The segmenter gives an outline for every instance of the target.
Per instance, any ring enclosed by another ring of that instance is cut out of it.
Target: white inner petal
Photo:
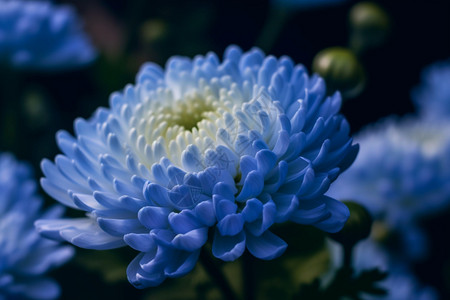
[[[137,144],[145,142],[145,146],[137,146],[138,150],[144,148],[144,164],[148,169],[155,163],[159,163],[162,157],[166,157],[176,166],[187,171],[198,171],[215,164],[211,154],[206,155],[208,151],[214,150],[220,145],[227,147],[238,157],[242,156],[255,138],[260,137],[268,144],[269,148],[273,148],[280,126],[278,119],[280,108],[273,102],[265,91],[255,86],[251,90],[246,82],[240,86],[225,79],[219,80],[215,77],[207,84],[205,80],[200,80],[196,89],[191,89],[185,92],[182,98],[175,98],[172,90],[168,88],[148,91],[142,103],[135,110],[135,117],[131,122],[130,126],[136,128]],[[195,160],[196,164],[188,163],[183,164],[182,159],[188,150],[190,160]],[[237,172],[240,163],[236,160],[232,162]],[[248,143],[247,147],[239,144],[241,140]]]

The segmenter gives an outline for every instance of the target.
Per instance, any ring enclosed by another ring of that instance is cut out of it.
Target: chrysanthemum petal
[[[212,248],[212,252],[214,256],[222,260],[227,261],[233,261],[240,257],[243,253],[245,251],[246,237],[245,233],[243,231],[238,234],[234,236],[222,236],[218,230],[216,230],[214,236]]]
[[[138,251],[143,252],[149,252],[153,249],[157,247],[152,237],[147,233],[129,233],[125,235],[124,236],[124,240],[129,246]]]
[[[139,220],[135,219],[111,219],[102,217],[97,219],[98,224],[102,230],[109,234],[113,236],[122,237],[126,234],[131,232],[136,233],[143,233],[145,229],[144,228]]]
[[[247,247],[250,253],[256,257],[265,260],[270,260],[278,257],[283,254],[287,247],[287,244],[280,238],[274,234],[269,231],[265,231],[262,235],[256,237],[250,234],[247,235]]]
[[[195,266],[198,260],[199,255],[201,251],[195,251],[189,252],[179,253],[165,269],[164,272],[167,277],[175,278],[183,276],[190,272]]]
[[[223,236],[233,236],[237,234],[242,231],[244,224],[244,219],[242,215],[243,214],[227,214],[216,224],[217,228]]]
[[[168,217],[171,211],[171,209],[163,207],[153,206],[146,206],[139,210],[138,217],[139,221],[146,227],[151,230],[152,229],[159,229],[166,228],[169,224]]]
[[[107,249],[111,249],[123,246],[124,244],[122,238],[112,236],[106,233],[92,220],[85,218],[80,219],[71,219],[39,220],[35,223],[38,230],[41,234],[52,239],[65,240],[73,244],[83,248],[100,250]]]
[[[141,268],[140,263],[141,259],[146,254],[140,253],[130,263],[127,268],[127,277],[130,283],[135,287],[141,289],[149,287],[157,286],[163,282],[165,278],[164,274],[158,273],[150,273],[146,272]]]
[[[203,228],[194,229],[190,231],[183,234],[178,234],[173,238],[172,243],[176,248],[185,251],[191,252],[200,249],[206,242],[208,237],[207,232],[208,234],[208,227],[201,227]]]

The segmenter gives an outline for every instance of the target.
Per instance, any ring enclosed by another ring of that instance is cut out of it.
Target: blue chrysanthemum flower
[[[201,247],[208,241],[208,231],[212,236],[212,254],[221,260],[232,261],[240,257],[246,249],[257,258],[268,260],[278,257],[286,249],[287,244],[268,229],[274,224],[288,221],[312,225],[329,232],[335,232],[341,229],[349,214],[347,207],[339,201],[324,195],[332,181],[354,161],[358,147],[352,144],[347,121],[338,113],[341,103],[339,92],[326,98],[324,81],[316,75],[309,77],[302,65],[294,65],[290,58],[266,56],[257,48],[245,53],[233,45],[226,50],[222,63],[214,53],[193,58],[172,57],[164,70],[154,63],[146,63],[139,72],[135,86],[128,85],[122,93],[114,93],[110,99],[110,109],[100,108],[90,120],[77,119],[75,123],[75,138],[66,132],[58,132],[57,141],[64,154],[56,157],[55,163],[45,160],[41,163],[45,178],[40,183],[48,193],[63,204],[88,212],[85,218],[38,222],[38,227],[45,236],[68,241],[80,247],[94,249],[109,249],[127,245],[141,252],[128,266],[128,280],[138,288],[158,285],[167,277],[183,276],[195,267]]]
[[[44,276],[47,271],[64,263],[73,255],[73,248],[69,246],[62,246],[58,243],[41,237],[35,229],[34,224],[37,218],[58,218],[63,214],[62,207],[55,207],[48,210],[44,213],[39,213],[43,200],[36,195],[36,184],[31,175],[31,170],[29,166],[18,162],[9,154],[0,154],[0,299],[54,299],[58,297],[60,292],[58,284],[53,280]]]
[[[38,70],[50,70],[73,69],[91,63],[96,57],[96,52],[86,35],[82,30],[81,25],[73,9],[69,5],[57,6],[45,1],[14,1],[0,0],[0,63],[4,63],[16,68]]]
[[[450,204],[450,158],[448,154],[450,150],[450,122],[443,120],[428,120],[405,117],[405,119],[389,118],[373,126],[366,128],[354,138],[360,145],[361,149],[355,162],[350,169],[338,179],[338,184],[334,184],[329,190],[328,195],[340,199],[351,199],[360,203],[367,207],[377,221],[381,222],[391,231],[396,232],[403,241],[405,246],[403,250],[408,252],[412,257],[419,257],[424,254],[426,238],[418,226],[418,220],[431,215],[440,210],[448,208]]]
[[[426,68],[422,73],[422,81],[421,85],[414,89],[412,95],[413,101],[420,115],[426,118],[432,119],[437,118],[450,118],[450,60],[438,62]]]
[[[435,289],[420,282],[413,273],[413,271],[405,264],[401,262],[381,245],[376,242],[371,238],[358,243],[353,250],[352,261],[352,266],[355,272],[358,273],[375,268],[383,272],[387,272],[387,277],[375,285],[385,290],[388,294],[379,296],[375,295],[363,294],[361,299],[368,300],[435,300],[439,299],[438,293]],[[336,270],[342,266],[343,249],[341,245],[331,240],[328,243],[328,247],[331,258],[330,272],[323,277],[326,281]]]
[[[324,7],[333,5],[337,5],[345,2],[349,0],[272,0],[272,5],[276,7],[286,8],[303,9],[307,9]]]

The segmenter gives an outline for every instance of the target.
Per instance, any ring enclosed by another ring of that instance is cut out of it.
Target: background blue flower
[[[32,178],[30,167],[17,161],[9,154],[1,153],[0,158],[0,299],[56,299],[60,293],[58,284],[52,279],[45,276],[46,272],[61,265],[71,258],[74,252],[72,247],[62,246],[55,242],[41,237],[35,230],[34,223],[37,218],[53,218],[60,217],[63,212],[61,207],[54,207],[41,214],[40,210],[43,203],[41,198],[36,195],[36,184]]]
[[[428,120],[406,117],[402,119],[391,117],[367,128],[355,136],[361,147],[360,153],[352,167],[339,178],[339,184],[333,185],[328,194],[339,199],[351,199],[360,203],[367,207],[377,221],[382,222],[390,231],[394,232],[403,243],[402,251],[413,257],[419,257],[424,255],[426,247],[426,238],[418,225],[421,220],[438,212],[449,208],[450,202],[450,188],[448,184],[450,177],[450,160],[448,156],[450,149],[450,142],[449,123],[445,120]]]
[[[1,0],[0,5],[0,63],[8,64],[15,68],[49,71],[78,68],[92,62],[96,57],[96,52],[86,35],[82,30],[80,23],[73,8],[67,5],[58,6],[44,1],[13,1]]]
[[[450,115],[450,60],[447,60],[434,63],[426,68],[422,71],[421,81],[420,85],[415,88],[412,93],[412,98],[413,100],[419,115],[429,119],[440,118],[447,119]]]
[[[110,249],[127,245],[140,252],[127,268],[129,282],[140,288],[158,285],[167,277],[179,277],[192,270],[196,263],[201,249],[208,240],[209,228],[213,227],[212,254],[223,261],[234,261],[247,250],[258,259],[271,260],[281,255],[288,245],[268,229],[274,224],[289,221],[314,226],[331,233],[341,229],[349,214],[346,205],[323,195],[336,177],[352,163],[358,148],[349,136],[349,126],[339,111],[341,100],[339,93],[326,98],[324,81],[316,75],[309,77],[302,65],[296,65],[287,57],[266,56],[257,48],[244,53],[238,47],[232,46],[225,51],[223,62],[213,53],[193,58],[174,57],[169,60],[165,70],[153,63],[146,63],[138,74],[136,86],[129,86],[122,92],[111,95],[109,109],[100,108],[90,120],[77,119],[75,123],[76,138],[63,131],[58,133],[58,145],[66,155],[58,155],[54,163],[44,159],[41,166],[45,176],[41,182],[47,193],[65,205],[88,212],[87,218],[38,221],[39,230],[48,237],[68,241],[80,247],[92,249]]]

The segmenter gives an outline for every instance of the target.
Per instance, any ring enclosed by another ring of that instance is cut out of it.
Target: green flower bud
[[[321,51],[314,57],[312,69],[322,77],[323,77],[327,85],[328,94],[332,94],[336,91],[339,90],[344,98],[351,98],[357,96],[363,89],[365,85],[365,72],[362,65],[354,53],[348,49],[340,47],[332,47]]]
[[[39,89],[28,89],[25,93],[22,105],[23,114],[25,118],[26,125],[33,130],[37,130],[45,128],[50,122],[51,118],[51,109],[48,102],[45,94]]]
[[[390,19],[386,12],[377,4],[370,2],[360,2],[352,7],[349,14],[349,19],[351,31],[350,38],[350,47],[357,53],[361,53],[370,48],[376,47],[382,44],[386,39],[390,30]]]
[[[341,231],[329,235],[331,238],[340,243],[345,247],[350,247],[354,246],[358,242],[366,238],[370,235],[373,221],[371,216],[365,207],[355,202],[349,201],[342,201],[349,208],[350,212],[350,216],[346,223]]]
[[[142,25],[140,29],[140,36],[141,40],[144,44],[148,44],[157,42],[164,38],[167,34],[168,32],[168,28],[167,24],[163,20],[157,19],[152,19],[145,21]]]

